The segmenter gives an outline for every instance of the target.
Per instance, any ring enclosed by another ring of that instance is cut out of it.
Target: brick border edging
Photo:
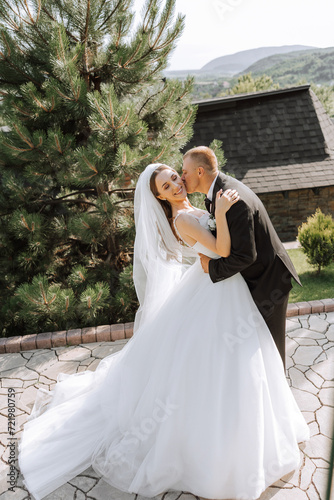
[[[308,314],[334,312],[334,298],[330,299],[324,299],[305,302],[290,303],[288,305],[286,317],[290,317],[295,316]]]
[[[126,323],[124,324],[104,325],[64,331],[49,332],[4,338],[0,338],[0,354],[9,353],[16,353],[29,350],[76,345],[84,343],[105,342],[131,338],[133,334],[133,329],[134,323]],[[295,316],[315,313],[330,312],[334,312],[334,299],[323,299],[306,302],[300,302],[288,304],[286,318]]]
[[[79,329],[75,329],[64,331],[49,332],[4,338],[0,338],[0,354],[9,353],[14,353],[37,349],[46,349],[54,347],[77,345],[84,343],[105,342],[131,338],[133,334],[133,329],[134,323],[126,323],[124,324],[102,325],[95,327],[90,327]]]

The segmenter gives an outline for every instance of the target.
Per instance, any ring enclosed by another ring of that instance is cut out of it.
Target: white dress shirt
[[[212,203],[213,192],[215,183],[218,176],[218,174],[217,174],[214,180],[211,185],[207,195],[207,197]]]

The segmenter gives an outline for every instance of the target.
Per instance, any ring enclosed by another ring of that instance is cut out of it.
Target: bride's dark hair
[[[178,241],[181,241],[178,235],[176,234],[173,222],[174,218],[172,214],[172,208],[170,203],[166,200],[162,200],[157,197],[161,194],[157,189],[156,182],[156,178],[158,174],[164,170],[170,170],[170,167],[165,165],[161,165],[154,170],[150,178],[150,189],[153,194],[161,206],[165,214],[174,235]]]

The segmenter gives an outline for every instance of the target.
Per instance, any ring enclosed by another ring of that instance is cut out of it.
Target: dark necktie
[[[204,200],[205,206],[208,212],[210,212],[211,205],[212,201],[206,197],[205,198]]]

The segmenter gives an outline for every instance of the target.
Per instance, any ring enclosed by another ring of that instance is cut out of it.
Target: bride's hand
[[[221,189],[217,192],[216,197],[216,216],[220,214],[224,214],[229,210],[232,205],[236,203],[239,199],[239,193],[235,190],[228,189],[224,191]]]

